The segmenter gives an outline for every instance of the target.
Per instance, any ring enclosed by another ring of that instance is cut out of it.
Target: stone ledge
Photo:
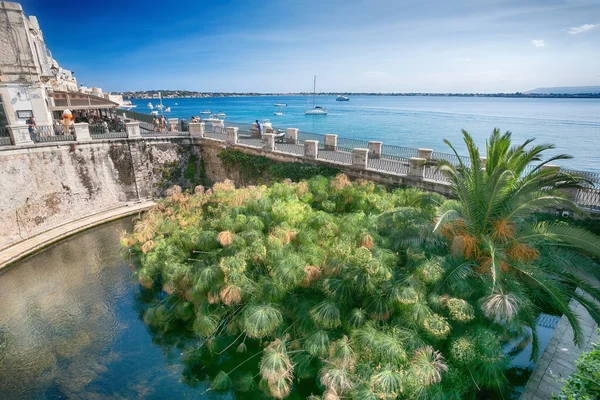
[[[120,206],[78,219],[57,227],[53,228],[6,248],[0,252],[0,270],[25,257],[67,237],[95,226],[147,210],[155,204],[154,201],[145,201],[140,203],[124,203]]]

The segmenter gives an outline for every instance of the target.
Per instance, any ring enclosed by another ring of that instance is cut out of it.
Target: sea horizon
[[[535,137],[537,143],[553,143],[557,148],[548,154],[567,154],[574,157],[570,160],[561,161],[560,165],[574,169],[596,172],[600,172],[600,143],[589,140],[600,133],[600,99],[536,98],[400,96],[352,96],[348,102],[338,102],[333,95],[316,97],[315,101],[328,109],[328,116],[308,116],[303,113],[312,96],[307,95],[263,96],[252,96],[188,98],[163,98],[163,105],[171,107],[171,112],[164,115],[170,118],[188,119],[204,110],[226,113],[225,122],[248,124],[256,120],[270,119],[274,126],[282,128],[294,127],[306,132],[325,134],[330,133],[353,139],[381,141],[385,144],[416,148],[432,148],[436,151],[448,153],[452,151],[442,140],[447,139],[456,147],[460,154],[466,154],[466,149],[462,140],[461,130],[465,129],[473,135],[478,145],[483,146],[494,128],[511,131],[516,143]],[[131,111],[149,114],[148,101],[156,105],[159,99],[130,99],[137,107]],[[288,107],[276,107],[274,103],[285,103]],[[284,112],[280,117],[272,114],[277,111]]]

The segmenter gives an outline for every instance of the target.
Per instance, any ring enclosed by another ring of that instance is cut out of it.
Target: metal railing
[[[466,166],[470,166],[470,158],[466,156],[459,156],[458,158],[455,154],[449,153],[434,152],[432,154],[432,160],[444,160],[448,161],[454,165],[459,165],[459,157],[461,158],[460,159]]]
[[[112,121],[110,123],[106,122],[97,123],[93,124],[89,124],[89,128],[90,136],[94,139],[102,139],[123,138],[127,138],[128,136],[125,123],[121,121],[116,122]]]
[[[303,143],[307,140],[315,140],[319,142],[320,158],[347,164],[352,164],[352,149],[357,148],[368,148],[368,142],[364,140],[338,137],[337,144],[337,152],[325,151],[325,135],[309,132],[299,131],[297,144],[281,142],[275,144],[275,150],[296,155],[304,155]],[[409,159],[419,156],[419,149],[383,144],[380,158],[369,157],[367,167],[374,170],[390,172],[407,176],[409,172]],[[578,174],[593,183],[592,187],[578,190],[575,194],[575,199],[578,204],[585,208],[596,210],[600,210],[600,173],[587,171],[581,171],[562,168],[563,172]],[[459,165],[459,158],[466,166],[470,167],[470,157],[434,151],[423,169],[423,178],[432,181],[444,182],[448,181],[445,175],[437,169],[437,160],[446,160],[455,165]],[[238,134],[243,144],[262,148],[263,142],[251,139],[256,139],[253,124],[247,124],[232,122],[225,122],[224,127],[235,126],[239,128]],[[212,131],[208,125],[204,135],[208,137],[221,140],[226,140],[227,136],[224,129],[217,132]],[[153,116],[132,112],[126,112],[128,117],[141,121],[151,122]],[[142,133],[154,130],[151,124],[141,125]],[[524,173],[531,172],[536,166],[531,164],[525,168]]]
[[[382,158],[369,158],[367,163],[367,167],[375,170],[391,172],[396,174],[407,175],[409,170],[409,165],[397,158],[393,157],[385,156],[380,157]]]
[[[60,125],[52,125],[40,126],[38,125],[34,131],[34,137],[38,139],[40,143],[41,142],[73,141],[75,141],[75,134],[73,125],[68,126]]]
[[[147,137],[155,137],[162,136],[189,135],[189,131],[182,131],[180,122],[173,128],[170,123],[167,122],[166,126],[160,124],[156,124],[152,122],[146,122],[140,121],[140,132],[142,136]]]
[[[152,123],[153,117],[153,115],[147,114],[142,113],[134,111],[120,110],[118,109],[116,114],[127,119],[136,120],[136,121]]]
[[[0,127],[0,146],[5,145],[11,145],[12,143],[9,131],[8,132],[8,127],[7,127],[3,126],[5,127]]]
[[[343,138],[338,137],[337,142],[337,147],[339,150],[352,152],[354,148],[368,148],[368,142],[366,141],[359,140],[355,139]]]
[[[382,154],[406,161],[413,157],[418,157],[418,151],[417,149],[398,146],[391,145],[387,145],[383,144],[382,147]]]

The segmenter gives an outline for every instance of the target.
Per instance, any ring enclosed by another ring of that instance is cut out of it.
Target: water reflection
[[[121,257],[118,231],[131,229],[131,220],[121,220],[88,231],[66,240],[12,267],[0,274],[0,392],[0,398],[48,398],[163,398],[168,397],[187,398],[198,397],[199,391],[181,383],[183,369],[177,349],[166,346],[154,346],[144,323],[139,318],[139,287],[131,278],[131,271]]]

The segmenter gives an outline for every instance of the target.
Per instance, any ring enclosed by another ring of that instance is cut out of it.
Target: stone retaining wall
[[[180,157],[182,143],[189,145],[189,140],[160,139],[139,141],[123,139],[98,141],[87,143],[61,143],[10,148],[0,151],[0,241],[0,249],[71,220],[93,214],[105,209],[112,208],[122,203],[150,197],[154,194],[159,178],[153,173],[166,163],[177,163]]]

